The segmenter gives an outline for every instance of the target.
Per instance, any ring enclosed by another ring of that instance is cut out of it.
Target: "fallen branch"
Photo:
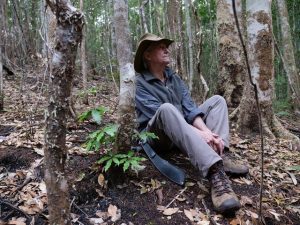
[[[204,199],[202,199],[202,203],[206,212],[207,215],[210,221],[213,225],[217,225],[216,221],[214,220],[210,213],[210,210],[208,208]]]
[[[30,215],[29,217],[28,214],[21,209],[17,208],[17,206],[15,206],[8,202],[4,201],[0,199],[0,204],[4,204],[12,208],[17,211],[22,212],[20,213],[24,214],[24,216],[28,219],[30,219]]]
[[[164,207],[167,209],[183,192],[184,194],[184,191],[188,188],[186,187],[180,191],[170,202],[170,203],[166,205],[168,206]]]

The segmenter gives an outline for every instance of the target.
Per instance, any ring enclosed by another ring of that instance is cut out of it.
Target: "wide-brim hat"
[[[156,42],[160,42],[160,41],[164,42],[167,46],[167,48],[170,44],[174,42],[175,41],[162,37],[160,37],[154,34],[146,33],[141,37],[139,42],[138,43],[136,52],[134,60],[134,68],[136,72],[140,73],[145,69],[143,61],[143,55],[144,51],[148,48],[151,43]]]

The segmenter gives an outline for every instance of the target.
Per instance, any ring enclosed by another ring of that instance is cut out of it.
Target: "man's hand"
[[[221,137],[213,132],[207,128],[205,124],[200,117],[197,117],[194,122],[192,127],[217,153],[221,156],[222,156],[224,148],[224,143]]]

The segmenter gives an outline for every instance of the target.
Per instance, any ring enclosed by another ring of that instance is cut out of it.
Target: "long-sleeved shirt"
[[[152,118],[159,107],[164,103],[171,103],[181,112],[185,119],[191,125],[197,116],[203,116],[203,112],[197,107],[195,103],[192,99],[188,90],[186,86],[178,74],[177,74],[168,67],[164,72],[165,78],[165,82],[163,82],[152,75],[149,71],[145,71],[138,75],[136,81],[136,97],[135,95],[137,117],[137,121],[139,124],[139,130],[143,130],[147,125],[148,121]]]

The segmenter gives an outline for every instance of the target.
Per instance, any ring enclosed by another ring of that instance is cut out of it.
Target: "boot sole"
[[[234,215],[236,211],[240,209],[241,207],[240,203],[234,199],[230,199],[226,201],[217,209],[215,210],[224,215]]]

